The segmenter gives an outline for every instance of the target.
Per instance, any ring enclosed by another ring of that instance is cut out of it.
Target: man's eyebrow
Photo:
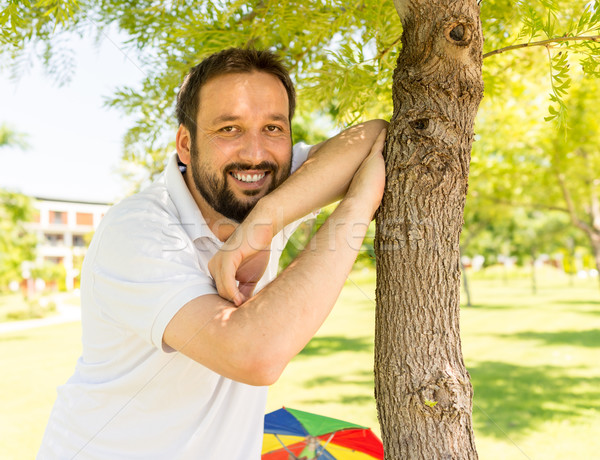
[[[217,124],[222,123],[239,121],[242,117],[236,115],[230,114],[225,114],[217,117],[213,119],[213,123]],[[278,113],[274,113],[269,115],[268,119],[273,121],[277,121],[285,123],[289,123],[288,116],[283,114]]]
[[[225,114],[227,115],[221,115],[213,119],[213,123],[231,122],[236,121],[240,119],[240,117],[235,115]]]
[[[278,121],[286,123],[290,122],[287,115],[275,113],[276,114],[271,114],[270,119],[275,120],[273,121]]]

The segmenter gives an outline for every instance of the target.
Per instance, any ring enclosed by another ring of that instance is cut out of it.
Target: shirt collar
[[[210,229],[192,196],[185,182],[182,172],[179,167],[177,152],[169,158],[165,173],[166,188],[179,214],[181,224],[192,241],[201,238],[208,238],[214,240],[219,246],[223,244],[214,234]]]

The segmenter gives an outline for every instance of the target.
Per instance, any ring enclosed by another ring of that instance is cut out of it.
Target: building
[[[35,265],[40,266],[47,262],[63,265],[66,273],[65,284],[67,290],[71,290],[78,286],[79,272],[91,234],[96,230],[101,219],[110,207],[108,203],[62,200],[47,198],[35,197],[34,206],[37,211],[34,220],[29,226],[30,230],[37,235],[38,243]]]

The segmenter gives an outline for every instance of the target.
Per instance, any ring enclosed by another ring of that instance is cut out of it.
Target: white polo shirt
[[[255,387],[225,378],[163,344],[162,339],[166,326],[180,308],[195,297],[218,293],[206,265],[222,244],[210,230],[186,186],[174,155],[158,180],[141,193],[128,198],[111,208],[102,221],[92,241],[82,269],[82,308],[83,352],[77,363],[74,375],[59,390],[37,459],[111,459],[158,459],[246,460],[260,458],[267,387]],[[273,239],[269,265],[257,288],[262,288],[277,275],[278,260],[290,235],[301,222],[297,220]],[[311,145],[298,144],[293,147],[292,172],[306,160]]]

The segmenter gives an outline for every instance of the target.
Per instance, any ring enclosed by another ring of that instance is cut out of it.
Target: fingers
[[[256,287],[257,283],[258,282],[252,282],[244,283],[240,282],[239,284],[239,288],[238,293],[242,300],[240,304],[244,302],[249,298],[251,297]],[[239,306],[237,303],[235,305]]]
[[[373,145],[371,148],[370,155],[377,154],[375,153],[380,153],[384,150],[383,149],[387,135],[387,129],[385,128],[380,131],[380,132]]]
[[[216,254],[209,262],[208,267],[217,289],[219,295],[224,298],[233,302],[236,306],[240,306],[247,298],[239,291],[235,277],[236,271],[236,264],[223,259],[222,255]]]

